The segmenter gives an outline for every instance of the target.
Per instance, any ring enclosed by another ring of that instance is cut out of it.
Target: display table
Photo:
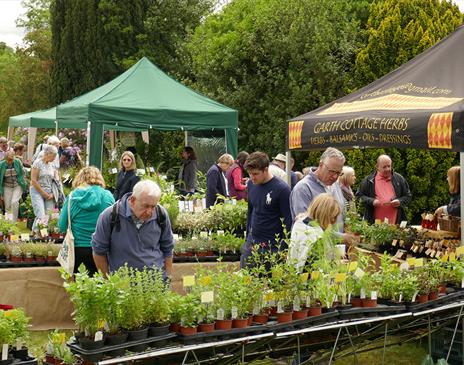
[[[10,304],[14,306],[23,308],[31,319],[32,330],[36,330],[55,329],[53,328],[65,329],[74,328],[74,323],[71,318],[71,314],[73,309],[63,285],[63,281],[58,271],[58,267],[30,267],[26,268],[6,268],[0,269],[0,304]],[[199,265],[207,268],[214,267],[218,263],[174,263],[173,268],[172,289],[176,292],[182,293],[182,277],[186,275],[193,275]],[[227,263],[231,270],[238,269],[239,263]]]

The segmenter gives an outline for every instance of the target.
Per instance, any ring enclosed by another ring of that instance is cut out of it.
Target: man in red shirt
[[[382,155],[377,158],[376,170],[362,181],[355,196],[365,203],[365,210],[364,219],[373,224],[375,220],[385,221],[386,218],[389,223],[396,224],[407,219],[403,208],[411,201],[411,195],[408,184],[404,177],[392,170],[392,159],[387,155]]]

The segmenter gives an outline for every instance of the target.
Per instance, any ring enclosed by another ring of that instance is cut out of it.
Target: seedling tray
[[[406,305],[389,305],[379,304],[375,307],[357,307],[345,309],[339,309],[341,319],[356,319],[360,318],[369,317],[385,316],[397,314],[406,311]]]
[[[153,337],[148,337],[144,339],[135,341],[129,341],[119,345],[105,346],[98,349],[92,350],[86,350],[80,347],[78,343],[72,343],[68,344],[68,346],[74,354],[79,355],[83,360],[95,362],[101,360],[105,354],[105,353],[116,350],[128,349],[135,346],[144,345],[155,344],[159,342],[174,338],[177,336],[175,333],[170,333],[165,335]]]
[[[14,365],[37,365],[38,363],[36,358],[34,358],[28,357],[28,358],[24,360],[14,359],[12,363]]]
[[[47,262],[16,262],[6,261],[4,262],[0,262],[0,268],[13,268],[34,267],[55,266],[59,266],[59,264],[57,261]]]
[[[285,323],[269,322],[267,326],[270,331],[283,332],[301,329],[307,328],[313,326],[320,325],[329,322],[338,320],[339,316],[339,312],[336,310],[322,314],[321,315],[308,317],[306,318]]]
[[[226,340],[233,338],[242,337],[259,334],[269,331],[266,325],[254,324],[245,328],[233,328],[229,330],[217,330],[210,332],[200,332],[196,334],[183,336],[185,335],[178,334],[178,340],[184,344],[188,345],[207,342],[212,342]]]

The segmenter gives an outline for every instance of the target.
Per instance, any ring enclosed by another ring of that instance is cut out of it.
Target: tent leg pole
[[[87,153],[86,160],[86,166],[89,166],[90,150],[90,137],[91,123],[89,120],[87,123],[87,138],[86,149]]]
[[[286,151],[286,173],[287,183],[290,187],[291,185],[291,174],[290,163],[291,153],[290,151]]]
[[[188,146],[188,131],[185,131],[184,134],[184,146]]]
[[[464,185],[464,174],[462,173],[464,166],[464,152],[459,152],[460,158],[460,167],[461,171],[460,176],[460,187],[461,202],[462,202],[464,202],[464,189],[462,188]],[[464,224],[461,223],[461,246],[463,246],[464,244]],[[463,219],[464,215],[464,205],[461,203],[461,208],[460,206],[461,212],[461,219]]]

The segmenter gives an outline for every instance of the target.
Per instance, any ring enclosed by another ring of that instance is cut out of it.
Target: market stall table
[[[63,281],[58,271],[58,267],[45,267],[9,268],[0,269],[0,304],[10,304],[14,306],[23,308],[31,319],[32,330],[59,329],[69,329],[75,327],[71,317],[73,309],[63,285]],[[200,264],[196,263],[175,263],[173,266],[172,289],[176,292],[182,293],[182,277],[186,275],[193,275]],[[202,263],[203,266],[209,268],[214,267],[218,263]],[[229,263],[231,270],[238,269],[239,263]]]

